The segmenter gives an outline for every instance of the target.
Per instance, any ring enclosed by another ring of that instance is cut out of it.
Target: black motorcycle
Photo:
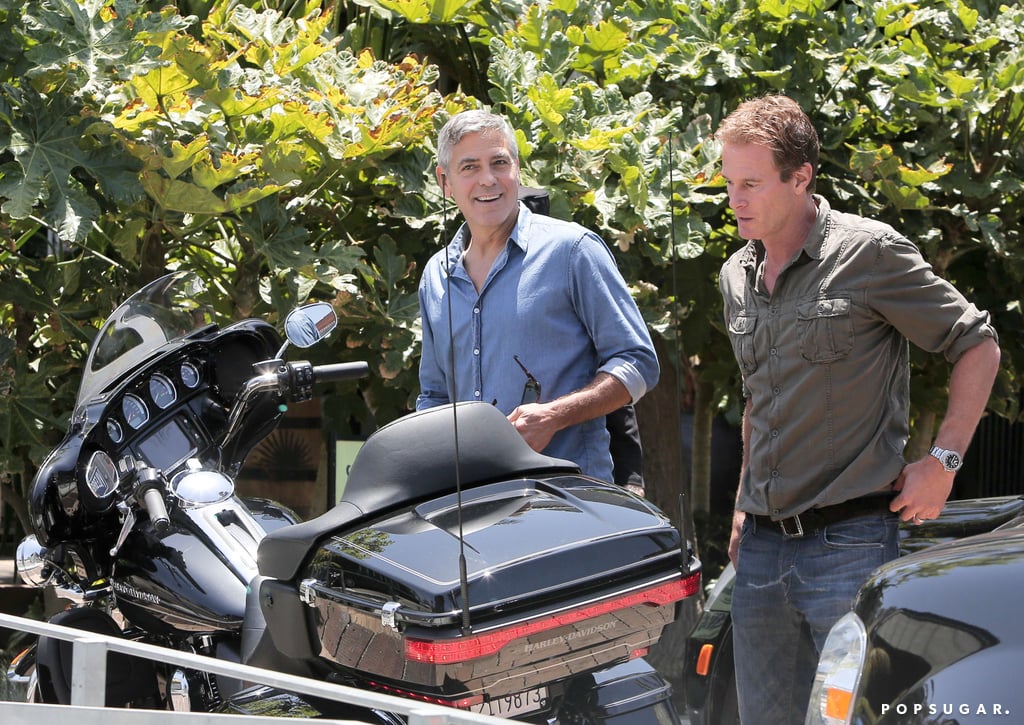
[[[178,273],[159,279],[132,296],[103,324],[90,351],[69,432],[41,467],[33,486],[29,507],[35,532],[18,546],[18,568],[26,582],[56,590],[76,604],[51,619],[56,623],[423,701],[532,722],[597,722],[613,718],[660,724],[677,721],[666,684],[642,657],[676,615],[678,602],[699,592],[700,567],[677,530],[655,506],[615,485],[584,477],[573,463],[533,452],[498,410],[484,403],[458,404],[407,415],[371,434],[352,463],[340,502],[323,515],[305,522],[272,501],[239,499],[233,483],[249,452],[278,425],[288,402],[309,399],[316,383],[365,376],[365,363],[320,365],[283,360],[289,344],[305,348],[324,338],[338,323],[330,304],[317,303],[297,309],[285,320],[286,343],[269,323],[252,319],[220,328],[201,305],[195,275]],[[391,725],[402,721],[393,713],[306,698],[191,670],[111,654],[107,674],[107,706],[348,718]],[[29,679],[32,700],[70,703],[71,644],[43,636],[12,668],[10,676]]]

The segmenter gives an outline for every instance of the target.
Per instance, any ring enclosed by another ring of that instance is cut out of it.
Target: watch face
[[[960,456],[950,451],[945,457],[944,466],[947,470],[956,470],[960,468],[962,462]]]

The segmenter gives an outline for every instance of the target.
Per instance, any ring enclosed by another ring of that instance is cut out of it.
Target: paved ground
[[[15,568],[13,559],[7,558],[0,558],[0,585],[15,583]],[[16,581],[20,583],[20,578]]]
[[[14,560],[9,558],[0,558],[0,584],[15,584],[14,573]],[[18,578],[15,583],[19,584],[22,583],[22,579]]]

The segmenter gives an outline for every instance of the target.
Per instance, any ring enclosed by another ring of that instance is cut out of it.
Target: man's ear
[[[436,176],[437,180],[442,192],[442,196],[447,195],[446,180],[446,175],[442,168],[439,165],[436,169]]]
[[[808,191],[813,177],[813,166],[809,163],[805,162],[792,173],[792,179],[797,183],[797,191],[802,192]]]

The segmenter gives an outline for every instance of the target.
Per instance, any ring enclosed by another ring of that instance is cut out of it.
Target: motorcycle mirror
[[[337,325],[338,320],[337,315],[332,305],[326,302],[319,302],[303,306],[289,313],[285,321],[285,330],[286,336],[290,343],[301,348],[308,348],[328,336]]]
[[[26,536],[19,544],[16,551],[16,568],[19,575],[26,584],[35,587],[45,587],[52,577],[52,569],[49,575],[44,575],[44,568],[47,563],[45,559],[46,548],[40,545],[35,535]]]

